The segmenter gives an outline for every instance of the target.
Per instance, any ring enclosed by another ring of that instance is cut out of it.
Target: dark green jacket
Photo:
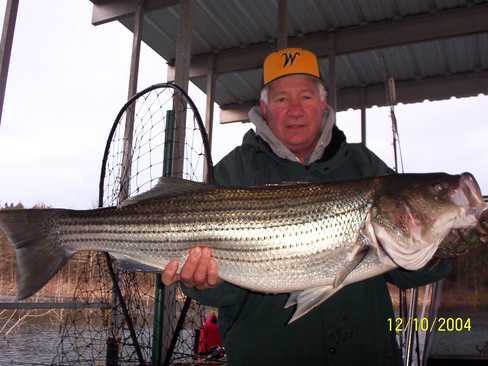
[[[404,288],[422,285],[433,281],[445,275],[445,271],[438,268],[411,272],[398,270],[347,286],[310,313],[291,324],[287,324],[295,308],[283,309],[288,294],[270,295],[252,292],[225,282],[216,288],[207,290],[183,289],[186,294],[204,304],[219,308],[219,323],[230,366],[248,365],[400,365],[400,357],[393,332],[388,329],[387,318],[393,316],[392,306],[385,281],[390,281]],[[312,182],[350,180],[354,178],[389,174],[393,172],[378,157],[361,144],[347,144],[342,132],[335,127],[332,140],[325,151],[322,159],[308,166],[282,159],[273,154],[268,145],[251,130],[244,137],[243,144],[235,149],[219,162],[215,168],[215,176],[217,184],[229,186],[250,186],[281,182],[308,181]]]

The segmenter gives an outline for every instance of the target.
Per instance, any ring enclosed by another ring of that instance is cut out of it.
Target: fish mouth
[[[465,207],[467,215],[472,215],[479,219],[483,213],[487,211],[488,205],[484,202],[479,185],[473,175],[469,173],[462,173],[460,177],[459,186],[455,193],[452,196],[454,204],[455,203]]]
[[[486,222],[488,226],[488,206],[481,214],[479,218],[480,222]]]

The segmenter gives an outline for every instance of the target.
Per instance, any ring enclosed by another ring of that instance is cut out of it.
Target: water
[[[102,328],[96,329],[85,325],[63,324],[62,328],[57,321],[49,321],[45,316],[34,320],[30,319],[9,330],[16,321],[11,321],[0,335],[0,365],[105,365],[107,332]],[[126,353],[134,352],[132,346],[121,348],[123,355],[118,355],[122,359],[136,359]],[[147,346],[144,350],[146,359],[150,359]],[[121,362],[120,365],[128,365],[132,362]],[[148,332],[144,331],[144,337],[147,341]],[[124,334],[126,340],[129,334]]]
[[[58,349],[61,350],[60,346],[62,338],[60,331],[60,322],[66,311],[58,309],[24,310],[20,309],[14,310],[0,309],[0,365],[46,365],[57,364],[56,359],[59,359]],[[13,297],[0,296],[0,302],[10,303],[15,301]],[[69,356],[74,359],[73,355]]]
[[[62,338],[58,325],[48,322],[44,321],[30,322],[17,327],[6,336],[4,332],[0,334],[0,365],[91,365],[105,365],[106,345],[105,346],[106,335],[97,330],[83,329],[78,328],[71,332],[77,336],[67,336]],[[192,331],[184,329],[180,332],[181,338],[177,343],[175,350],[176,356],[180,361],[184,360],[191,361],[191,354],[194,341]],[[123,355],[118,356],[127,358],[133,351],[132,346],[127,346]],[[149,362],[151,350],[146,346],[143,350],[144,357]],[[135,362],[120,362],[121,365],[132,365],[137,364],[137,358],[133,355],[129,358]],[[144,330],[144,339],[151,335],[149,330]]]
[[[7,335],[0,335],[0,365],[51,365],[56,355],[57,349],[60,339],[57,329],[46,326],[42,327],[34,326],[21,326]]]

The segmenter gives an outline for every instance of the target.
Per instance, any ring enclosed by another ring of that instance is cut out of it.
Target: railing
[[[106,303],[98,302],[93,303],[73,302],[0,302],[0,309],[20,309],[24,310],[45,309],[89,309],[94,308],[99,309],[110,309],[111,305]]]

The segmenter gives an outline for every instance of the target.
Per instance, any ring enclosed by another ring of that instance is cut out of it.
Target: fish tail
[[[17,299],[22,300],[32,295],[42,288],[58,271],[74,253],[63,248],[56,239],[52,231],[52,224],[56,216],[64,210],[56,209],[6,209],[0,211],[0,228],[6,233],[9,240],[15,249],[16,253]]]

